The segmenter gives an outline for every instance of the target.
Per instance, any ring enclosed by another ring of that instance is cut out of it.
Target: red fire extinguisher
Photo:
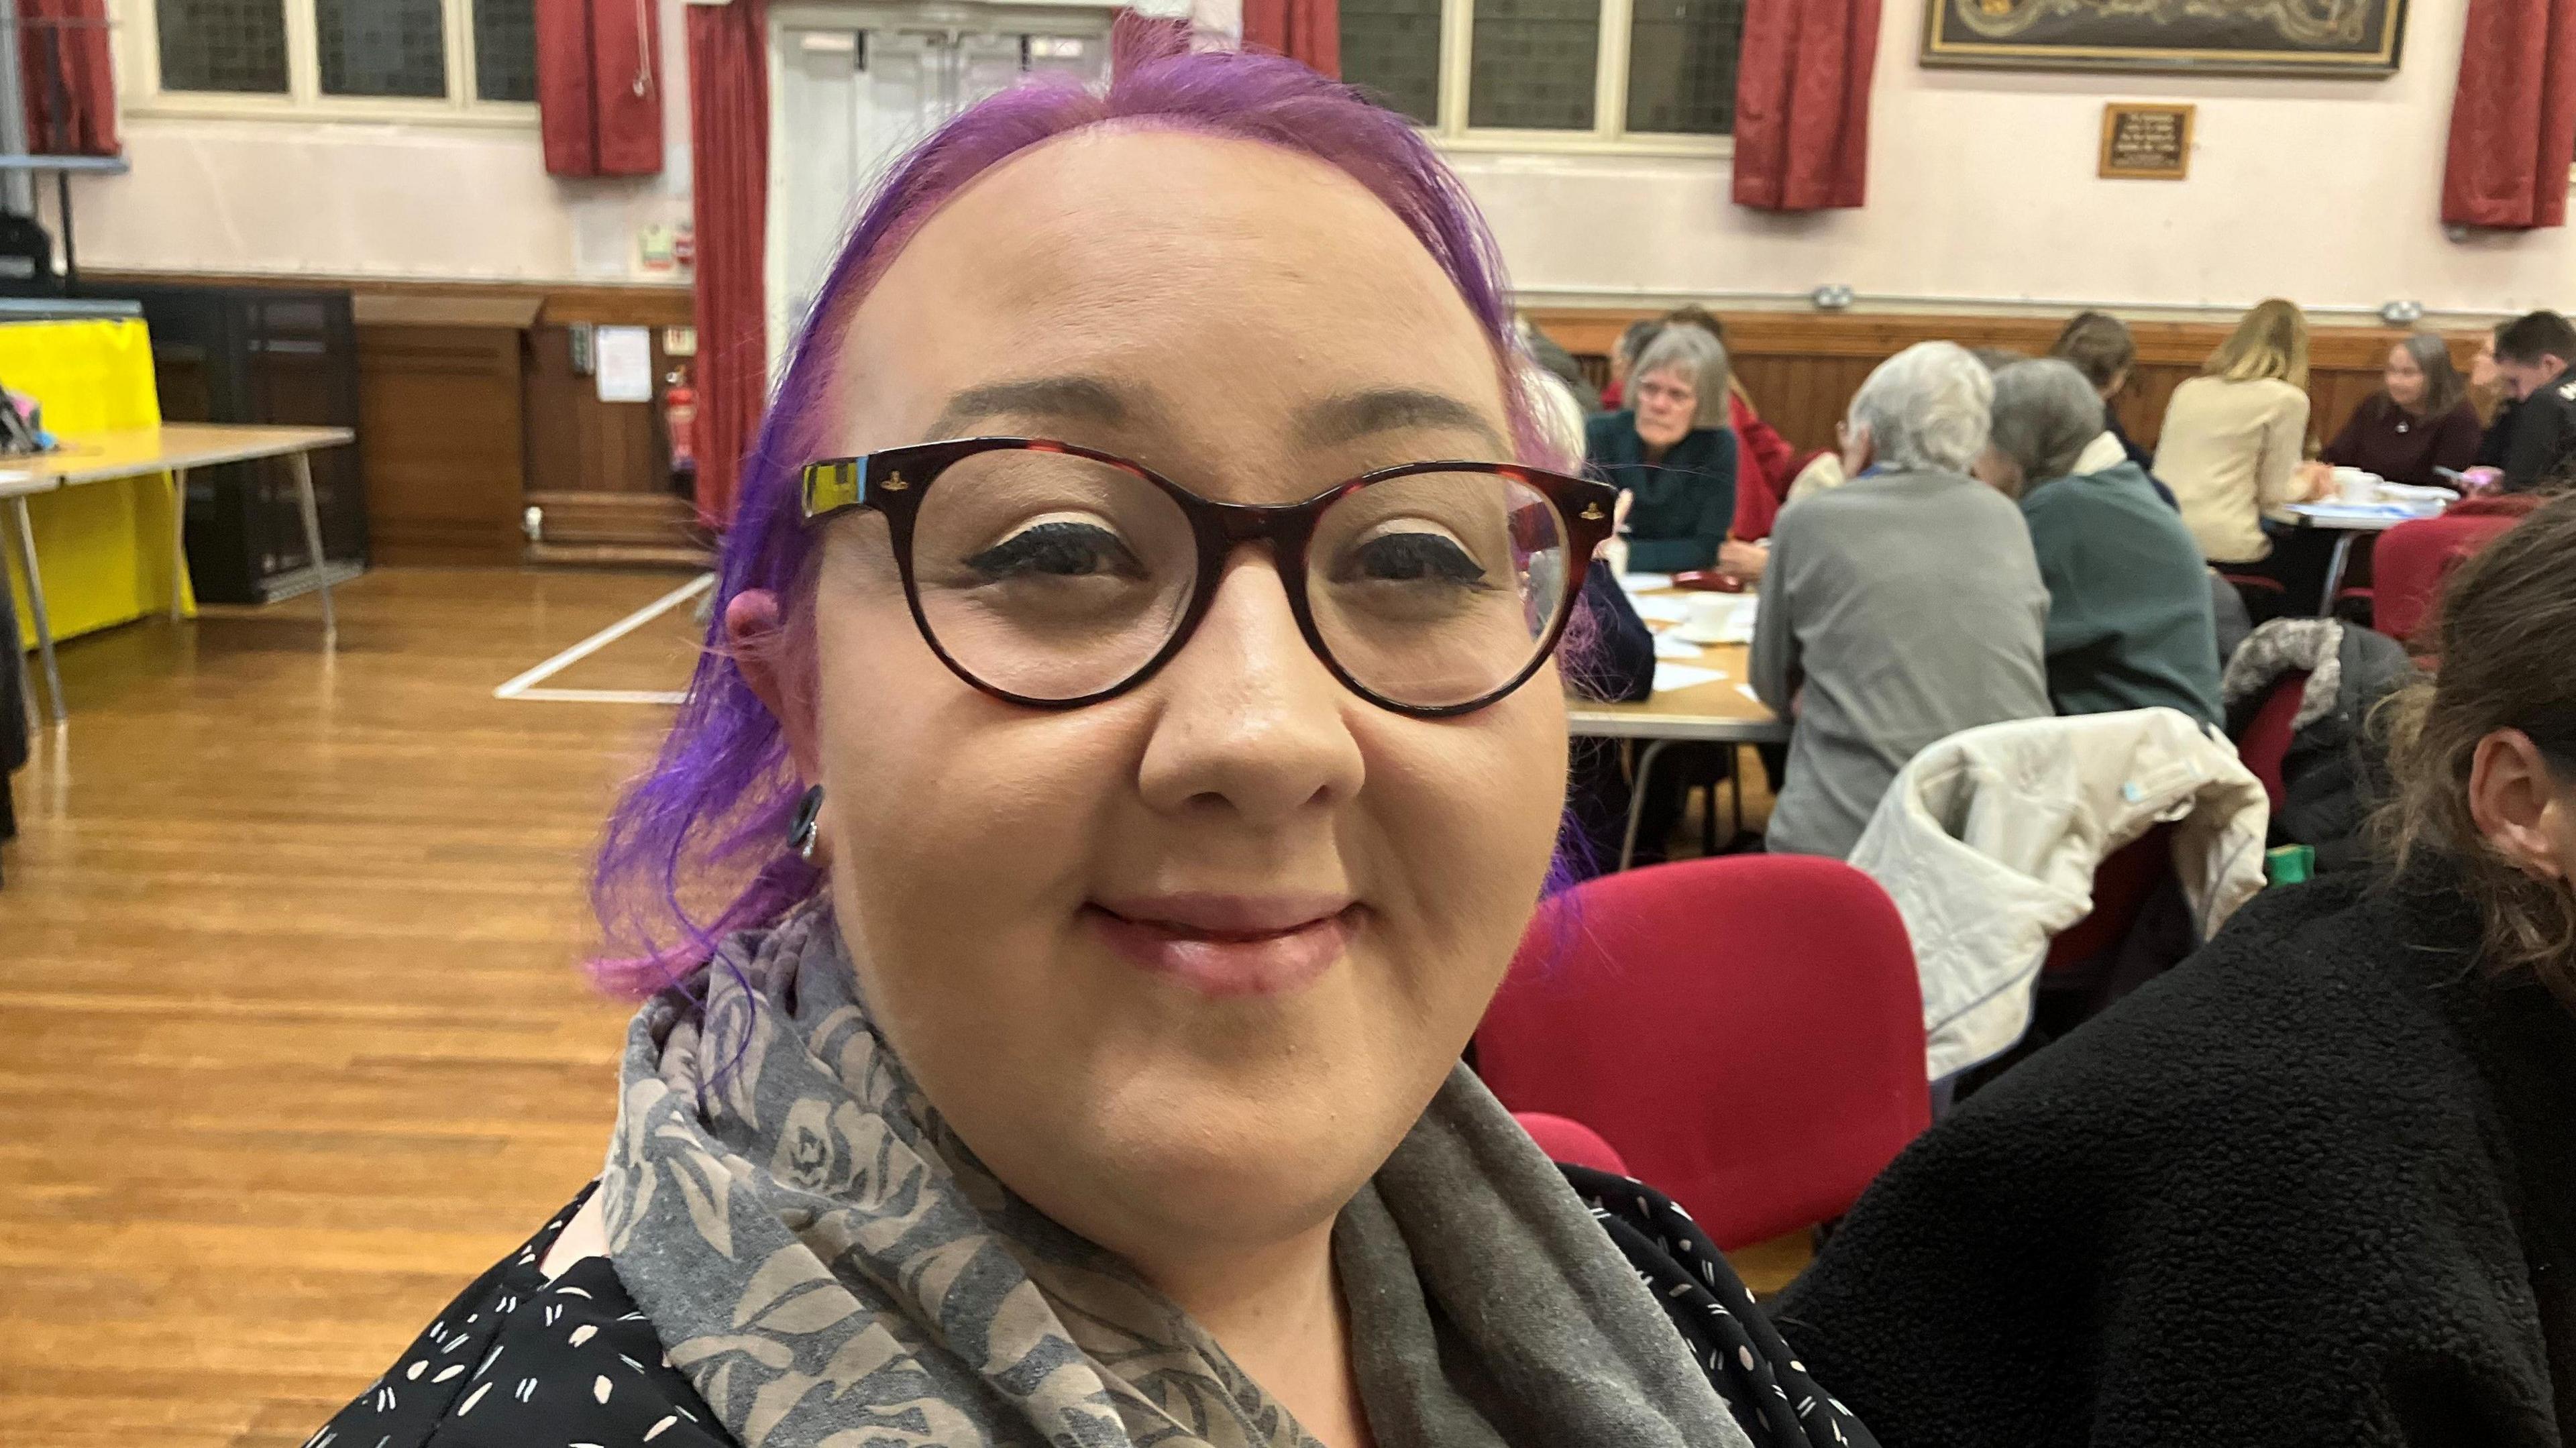
[[[679,366],[666,376],[663,397],[666,431],[670,447],[672,471],[676,474],[694,474],[696,463],[695,425],[697,413],[697,399],[686,366]]]

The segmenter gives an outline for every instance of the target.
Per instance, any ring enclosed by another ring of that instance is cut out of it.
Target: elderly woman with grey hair
[[[2075,471],[2099,427],[2099,405],[2092,385],[2077,368],[2061,360],[2016,363],[1996,374],[1990,445],[1976,467],[1978,476],[2019,502],[2050,599],[2045,635],[2049,693],[2061,715],[2167,706],[2214,725],[2223,721],[2210,576],[2180,515],[2160,501],[2146,472],[2126,459],[2093,473]]]
[[[1995,382],[1973,356],[1955,344],[1926,342],[1879,366],[1855,397],[1843,430],[1850,484],[1792,504],[1779,517],[1752,650],[1752,684],[1764,703],[1795,719],[1789,759],[1767,837],[1774,852],[1846,856],[1900,768],[1921,748],[1968,727],[2050,714],[2042,637],[2049,601],[2027,531],[2011,501],[1967,474],[1987,445]]]
[[[1629,408],[1595,417],[1587,425],[1586,458],[1591,470],[1627,492],[1632,500],[1625,532],[1630,544],[1627,567],[1646,572],[1673,572],[1711,568],[1735,513],[1736,441],[1729,427],[1729,362],[1722,342],[1698,327],[1668,326],[1645,344],[1628,381]]]

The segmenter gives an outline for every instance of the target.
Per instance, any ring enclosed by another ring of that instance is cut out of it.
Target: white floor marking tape
[[[704,574],[675,589],[589,637],[560,652],[499,686],[493,693],[496,699],[538,701],[679,704],[685,696],[679,692],[629,690],[541,689],[534,686],[713,588],[714,574]]]

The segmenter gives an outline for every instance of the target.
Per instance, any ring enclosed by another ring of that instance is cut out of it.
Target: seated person
[[[2050,600],[2045,632],[2049,692],[2059,714],[2089,714],[2162,706],[2177,709],[2208,724],[2221,724],[2220,671],[2207,570],[2178,514],[2156,497],[2143,470],[2124,457],[2099,472],[2070,476],[2098,426],[2099,399],[2081,371],[2052,359],[2020,363],[1997,374],[1991,439],[1977,475],[2020,503]]]
[[[2542,486],[2576,462],[2576,325],[2558,313],[2540,310],[2506,324],[2495,335],[2496,369],[2515,405],[2511,431],[2501,464],[2505,492],[2526,492]]]
[[[1987,445],[1994,380],[1973,356],[1952,343],[1913,346],[1876,369],[1853,400],[1844,430],[1847,483],[1784,509],[1775,532],[1751,655],[1752,686],[1764,703],[1795,723],[1767,839],[1773,851],[1846,857],[1899,769],[1922,747],[1968,727],[2050,715],[2043,630],[2049,601],[2027,529],[2013,503],[1967,474]]]
[[[2394,788],[2380,815],[2381,866],[2265,893],[2194,957],[1966,1100],[1899,1159],[1865,1196],[1774,1312],[1805,1360],[1892,1444],[2164,1448],[2184,1444],[2559,1445],[2576,1418],[2576,808],[2576,499],[2539,510],[2454,575],[2441,621],[2439,679],[2415,683],[2386,710]]]
[[[1486,231],[1433,149],[1402,120],[1293,62],[1148,36],[1100,94],[1041,78],[978,102],[930,135],[865,206],[783,372],[725,549],[710,640],[665,747],[609,825],[597,894],[612,937],[643,948],[600,974],[637,995],[600,1188],[478,1282],[316,1440],[351,1448],[1085,1445],[1760,1444],[1866,1441],[1793,1361],[1715,1253],[1658,1213],[1593,1211],[1632,1187],[1560,1173],[1458,1059],[1521,941],[1562,829],[1567,704],[1552,652],[1616,494],[1537,455]]]
[[[2418,332],[2392,345],[2383,369],[2383,389],[2361,403],[2341,431],[2320,453],[2321,466],[2359,468],[2391,482],[2417,486],[2455,486],[2440,470],[2461,474],[2478,463],[2483,430],[2475,408],[2467,396],[2467,380],[2456,368],[2443,337]]]
[[[1628,544],[1613,529],[1588,564],[1576,618],[1570,626],[1560,662],[1568,692],[1578,697],[1608,702],[1639,702],[1651,697],[1655,664],[1653,635],[1617,580]],[[1624,842],[1632,797],[1624,740],[1578,735],[1570,742],[1568,814],[1573,828],[1559,868],[1569,884],[1616,868]],[[1560,467],[1579,466],[1586,416],[1573,390],[1534,361],[1521,370],[1534,427],[1553,455],[1547,460]],[[1616,515],[1622,521],[1631,499],[1622,494]]]
[[[2263,525],[2269,515],[2312,494],[2301,470],[2310,415],[2308,323],[2297,305],[2273,298],[2248,311],[2198,375],[2179,384],[2168,403],[2152,470],[2175,492],[2182,515],[2208,561],[2234,572],[2272,577],[2294,595],[2313,600],[2322,581],[2325,555],[2314,534],[2276,538]]]
[[[1626,326],[1615,343],[1609,359],[1610,378],[1600,395],[1601,411],[1617,411],[1624,405],[1627,386],[1640,349],[1662,328],[1661,320],[1650,318],[1639,318]]]
[[[1745,581],[1759,579],[1760,541],[1767,539],[1777,513],[1807,458],[1763,418],[1739,375],[1729,372],[1729,423],[1737,442],[1736,506],[1727,546],[1721,550],[1719,567]],[[1677,308],[1660,319],[1659,327],[1690,326],[1707,332],[1723,346],[1726,340],[1723,320],[1697,304]]]
[[[2088,474],[2102,471],[2122,457],[2151,474],[2153,453],[2127,437],[2114,404],[2133,377],[2138,353],[2132,332],[2124,322],[2105,312],[2084,310],[2068,321],[2047,355],[2074,365],[2086,378],[2100,399],[2103,429],[2089,444],[2078,470]],[[2155,487],[2169,505],[2173,500],[2160,483]]]
[[[1640,572],[1665,573],[1711,568],[1731,523],[1735,507],[1736,442],[1728,426],[1728,360],[1722,344],[1698,327],[1664,327],[1645,346],[1629,381],[1630,409],[1591,418],[1586,428],[1589,470],[1634,496],[1626,534],[1630,545],[1627,568]]]
[[[2501,324],[2481,335],[2479,351],[2468,374],[2468,393],[2486,421],[2476,462],[2479,468],[2492,470],[2499,479],[2511,450],[2518,406],[2496,360],[2494,335],[2509,324]]]

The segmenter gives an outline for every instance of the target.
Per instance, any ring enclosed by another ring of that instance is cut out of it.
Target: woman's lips
[[[1092,902],[1084,915],[1114,953],[1136,966],[1212,997],[1285,995],[1302,989],[1322,976],[1346,952],[1359,908],[1346,898],[1206,896]]]

